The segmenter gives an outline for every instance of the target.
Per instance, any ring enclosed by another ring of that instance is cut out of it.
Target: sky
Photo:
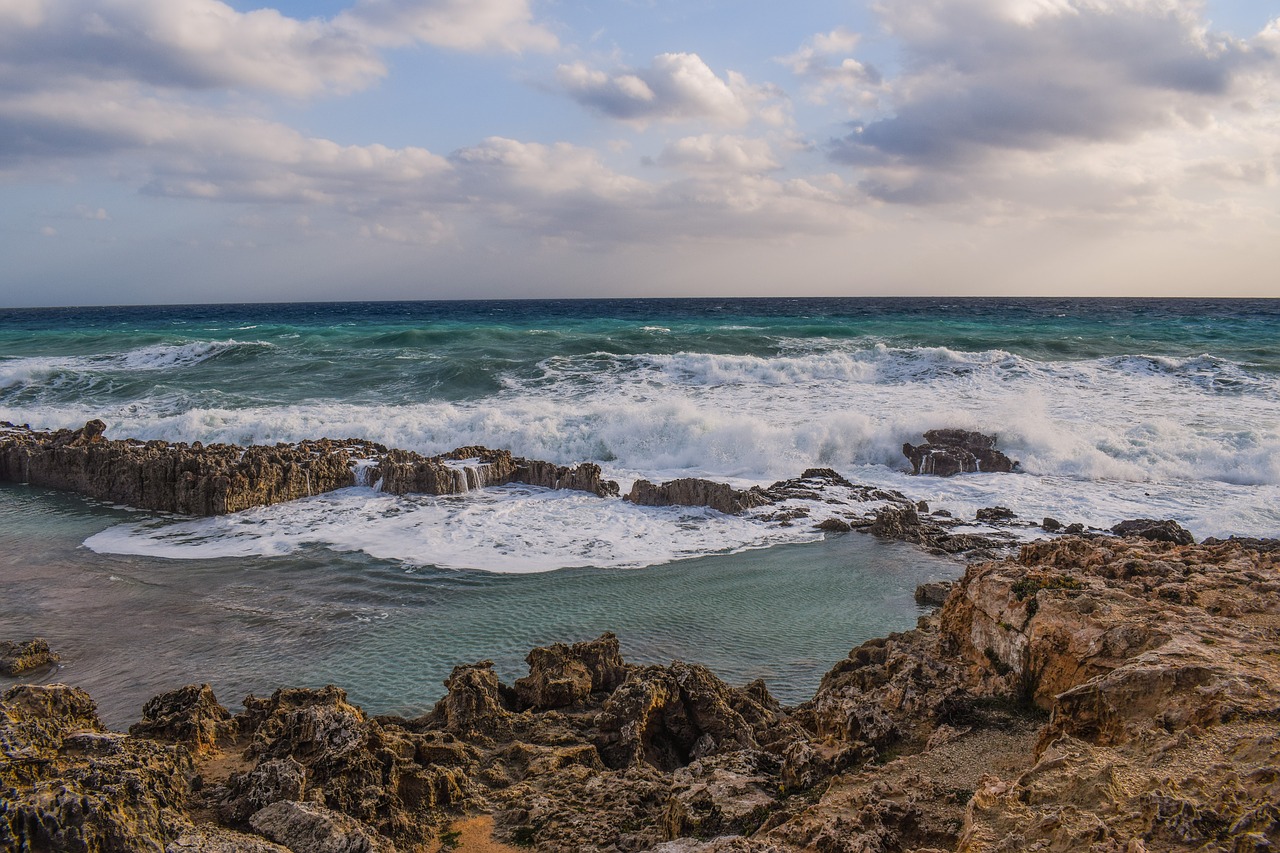
[[[1280,296],[1280,0],[771,0],[277,0],[0,0],[0,306],[526,297],[922,295]]]

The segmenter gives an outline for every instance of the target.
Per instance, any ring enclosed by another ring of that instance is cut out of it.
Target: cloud
[[[132,81],[166,89],[245,89],[305,97],[326,92],[345,93],[364,88],[387,73],[379,51],[385,48],[420,43],[462,51],[554,49],[555,36],[532,22],[527,0],[366,0],[331,20],[291,18],[270,7],[241,13],[219,0],[116,0],[88,4],[74,0],[3,0],[0,11],[0,87],[37,89],[56,79],[83,78],[98,81]]]
[[[880,72],[873,66],[862,62],[849,55],[855,50],[861,39],[858,34],[844,28],[838,28],[829,32],[816,35],[795,53],[777,59],[796,75],[810,80],[809,99],[818,104],[825,104],[834,94],[866,105],[875,101],[873,91],[882,81]]]
[[[352,11],[340,15],[335,22],[338,27],[355,32],[375,44],[396,46],[418,42],[462,51],[486,51],[495,50],[519,53],[526,50],[549,51],[558,47],[558,40],[548,29],[533,22],[533,15],[527,0],[360,0]]]
[[[719,136],[705,134],[680,139],[667,145],[657,159],[659,165],[691,172],[724,172],[748,174],[761,174],[782,168],[768,141],[737,136]]]
[[[559,66],[556,81],[577,102],[605,116],[641,125],[656,121],[704,120],[721,126],[743,126],[757,118],[771,124],[779,124],[786,120],[781,104],[785,97],[776,87],[751,85],[740,73],[729,71],[724,79],[717,76],[696,53],[664,53],[655,57],[647,69],[619,69],[611,73],[593,69],[581,62]]]
[[[861,111],[851,133],[829,144],[830,159],[859,169],[868,193],[890,202],[921,204],[1036,194],[1036,184],[1072,168],[1088,184],[1108,172],[1123,186],[1171,182],[1186,173],[1189,160],[1209,156],[1215,146],[1245,146],[1264,159],[1271,142],[1259,130],[1258,109],[1275,112],[1270,92],[1280,81],[1280,62],[1263,35],[1251,41],[1208,32],[1192,4],[1159,0],[928,0],[909,4],[881,3],[877,8],[886,29],[902,46],[904,72],[881,83],[879,100]],[[797,68],[807,62],[804,50],[794,58]]]

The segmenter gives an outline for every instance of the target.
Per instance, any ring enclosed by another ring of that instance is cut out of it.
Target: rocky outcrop
[[[229,851],[433,849],[441,829],[457,814],[492,814],[497,840],[542,851],[859,851],[863,853],[1054,850],[1130,851],[1267,850],[1280,845],[1280,549],[1265,539],[1180,545],[1142,538],[1094,535],[1031,543],[1012,558],[972,565],[916,629],[863,643],[829,671],[811,700],[791,709],[778,705],[761,682],[733,688],[696,663],[636,667],[623,661],[616,636],[537,649],[528,654],[529,675],[508,688],[487,662],[455,668],[434,711],[416,719],[368,716],[335,687],[246,698],[244,712],[227,722],[205,687],[188,687],[148,702],[145,719],[129,736],[101,731],[89,696],[65,686],[12,688],[0,702],[0,848],[21,851]]]
[[[322,439],[270,446],[187,443],[105,439],[105,423],[94,419],[78,430],[41,431],[0,422],[0,480],[71,491],[97,499],[143,509],[197,516],[220,515],[311,496],[354,485],[369,485],[394,494],[454,495],[489,486],[523,482],[547,488],[579,490],[603,496],[617,496],[618,484],[602,479],[599,467],[589,463],[568,467],[513,456],[509,451],[473,446],[430,457],[357,439]]]
[[[914,474],[919,475],[951,476],[962,473],[1012,472],[1018,463],[995,448],[997,437],[963,429],[939,429],[924,432],[925,444],[916,446],[909,443],[903,444],[903,453],[912,464]]]
[[[617,482],[604,479],[599,465],[592,463],[580,463],[574,466],[560,466],[549,462],[523,459],[519,461],[514,480],[526,484],[555,490],[566,489],[591,493],[601,497],[617,497],[620,491]]]
[[[160,853],[192,825],[186,810],[189,775],[193,769],[188,755],[152,741],[103,731],[89,695],[65,685],[20,685],[5,692],[0,705],[0,849],[26,853],[41,851],[132,851]]]
[[[0,676],[15,677],[54,666],[60,661],[60,656],[51,650],[47,642],[40,637],[24,642],[0,641]]]
[[[729,515],[771,503],[770,499],[760,488],[737,489],[725,484],[697,478],[681,478],[658,485],[642,479],[636,481],[624,499],[641,506],[676,506],[707,507]]]
[[[186,686],[153,698],[144,705],[142,721],[130,727],[130,735],[184,745],[195,754],[211,751],[219,741],[235,733],[235,724],[229,711],[218,703],[210,686],[204,684]]]
[[[1191,533],[1173,520],[1134,519],[1120,522],[1111,528],[1111,532],[1121,537],[1136,537],[1159,542],[1167,542],[1180,545],[1189,545],[1195,543]]]
[[[970,552],[977,556],[991,556],[1010,545],[1011,538],[1004,536],[951,532],[960,524],[949,517],[921,516],[914,505],[906,502],[888,505],[876,512],[867,530],[873,535],[880,538],[914,543],[938,554],[957,554]]]
[[[530,674],[516,681],[515,690],[522,707],[540,711],[583,705],[595,694],[612,692],[622,683],[633,668],[623,661],[617,637],[610,632],[595,640],[567,645],[559,643],[533,649],[526,658]]]

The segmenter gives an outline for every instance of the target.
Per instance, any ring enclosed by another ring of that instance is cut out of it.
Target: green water
[[[959,574],[958,564],[857,534],[733,555],[716,555],[636,570],[574,569],[530,575],[415,569],[358,554],[337,554],[317,548],[283,557],[181,561],[95,554],[78,545],[87,536],[132,515],[68,495],[12,485],[0,488],[0,574],[7,580],[0,606],[0,637],[44,636],[64,658],[53,678],[89,689],[107,722],[121,727],[137,719],[142,705],[152,695],[190,682],[209,682],[225,705],[236,706],[247,693],[263,694],[277,687],[338,684],[370,712],[418,714],[443,694],[442,682],[454,665],[490,658],[508,683],[526,672],[522,658],[533,645],[592,638],[609,629],[619,634],[628,661],[661,664],[677,658],[704,663],[732,684],[762,678],[784,702],[807,699],[831,665],[863,640],[912,627],[920,611],[912,597],[917,583]]]

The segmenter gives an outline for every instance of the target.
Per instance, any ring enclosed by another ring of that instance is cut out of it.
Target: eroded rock
[[[0,641],[0,675],[14,677],[56,665],[60,660],[60,656],[51,650],[47,642],[41,638],[35,638],[26,642]]]

